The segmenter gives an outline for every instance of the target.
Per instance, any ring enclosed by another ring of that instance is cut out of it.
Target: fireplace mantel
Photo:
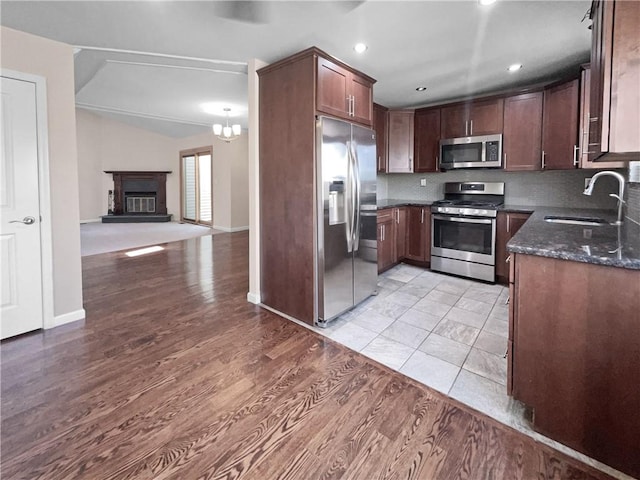
[[[140,217],[147,216],[167,216],[166,195],[166,175],[172,173],[171,171],[130,171],[108,170],[103,173],[112,174],[114,183],[113,208],[113,216],[129,215],[131,212],[126,212],[125,196],[127,193],[127,185],[136,185],[135,190],[139,190],[144,193],[154,194],[155,202],[155,212],[147,214],[137,213],[135,215]]]

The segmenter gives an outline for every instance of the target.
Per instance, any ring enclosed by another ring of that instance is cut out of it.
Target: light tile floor
[[[617,478],[629,478],[625,475],[533,431],[526,417],[525,406],[508,395],[506,390],[507,368],[506,354],[508,334],[508,291],[506,287],[441,274],[402,263],[379,276],[378,295],[368,299],[354,309],[333,321],[325,328],[310,328],[399,372],[464,403],[536,439],[600,469]]]

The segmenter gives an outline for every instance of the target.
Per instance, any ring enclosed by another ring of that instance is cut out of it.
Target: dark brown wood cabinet
[[[481,100],[458,104],[441,108],[441,138],[446,139],[459,137],[498,134],[502,133],[503,129],[503,118],[504,102],[502,98],[494,99]]]
[[[439,153],[440,131],[441,127],[440,122],[441,113],[439,108],[434,109],[421,109],[415,111],[414,122],[414,167],[413,171],[417,173],[434,172],[439,172]]]
[[[590,123],[589,118],[590,96],[590,85],[591,73],[590,64],[582,65],[580,81],[580,106],[579,110],[580,114],[579,123],[579,167],[582,169],[601,169],[624,168],[626,163],[622,161],[614,161],[610,162],[604,161],[597,161],[590,160],[589,149],[589,129]]]
[[[636,478],[640,478],[640,358],[640,337],[637,333],[640,320],[640,283],[637,270],[513,253],[515,269],[511,292],[510,345],[512,354],[510,358],[512,395],[533,409],[533,429],[547,436]]]
[[[510,261],[506,246],[508,242],[517,232],[532,214],[528,213],[499,211],[497,216],[496,225],[496,281],[500,283],[506,284],[508,280],[509,270],[509,263]]]
[[[594,0],[591,5],[592,33],[591,68],[589,112],[589,130],[588,153],[590,161],[633,160],[640,160],[640,90],[640,63],[637,58],[640,47],[640,2],[634,1],[606,0]]]
[[[543,115],[543,92],[532,92],[505,98],[504,104],[503,158],[503,169],[509,171],[520,171],[541,170],[541,162],[542,127]]]
[[[394,233],[395,247],[394,262],[397,263],[406,256],[407,236],[407,209],[411,207],[397,207],[393,208],[394,224]]]
[[[397,263],[396,257],[395,234],[395,221],[392,208],[377,211],[377,241],[378,269],[379,273],[388,269]]]
[[[388,167],[387,171],[390,173],[413,173],[414,138],[414,110],[389,110],[388,115]]]
[[[575,169],[578,165],[578,123],[579,83],[577,79],[544,89],[543,125],[542,136],[542,170]]]
[[[409,206],[407,209],[407,235],[406,258],[412,260],[419,262],[426,262],[430,261],[431,224],[431,214],[430,207]]]
[[[371,126],[373,121],[373,79],[361,74],[323,56],[317,56],[317,111],[365,125]]]
[[[377,172],[381,173],[387,173],[387,121],[388,109],[380,105],[373,103],[373,109],[374,113],[373,118],[373,127],[376,133]]]
[[[382,209],[378,211],[377,219],[378,255],[378,269],[379,273],[384,271],[404,260],[422,266],[428,266],[430,259],[430,235],[431,215],[429,206],[422,207],[418,206],[403,206]]]
[[[345,118],[348,111],[346,98],[337,98],[352,93],[354,76],[372,84],[373,80],[320,50],[314,47],[261,68],[258,72],[260,93],[259,97],[260,215],[260,242],[261,300],[263,304],[306,323],[313,324],[315,299],[314,262],[316,255],[314,247],[315,176],[316,128],[315,116],[319,113]],[[350,121],[359,121],[358,117],[350,117]],[[358,112],[358,102],[356,98],[356,112]],[[295,214],[291,213],[295,204]]]

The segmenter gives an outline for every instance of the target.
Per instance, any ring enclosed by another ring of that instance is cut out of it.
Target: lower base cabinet
[[[635,270],[520,254],[512,254],[513,275],[511,284],[508,380],[513,397],[533,408],[533,428],[547,436],[636,478],[640,477],[640,343],[640,272]]]
[[[382,272],[388,269],[396,263],[395,229],[393,215],[393,209],[378,210],[377,221],[377,250],[378,272]]]
[[[418,262],[428,262],[430,258],[431,230],[430,226],[431,222],[431,214],[430,207],[409,206],[407,209],[407,225],[406,258]]]
[[[508,280],[508,260],[509,256],[506,246],[508,242],[517,232],[528,219],[531,215],[530,213],[498,211],[496,226],[496,282],[506,284]]]
[[[430,260],[431,226],[431,212],[429,206],[407,206],[382,209],[378,211],[377,219],[378,257],[378,271],[381,273],[403,260],[427,267]]]

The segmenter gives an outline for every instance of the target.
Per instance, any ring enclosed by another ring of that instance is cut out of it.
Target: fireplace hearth
[[[114,183],[113,198],[113,214],[102,216],[102,223],[169,222],[173,215],[167,214],[166,199],[166,175],[172,171],[105,171],[105,173],[112,174]]]

